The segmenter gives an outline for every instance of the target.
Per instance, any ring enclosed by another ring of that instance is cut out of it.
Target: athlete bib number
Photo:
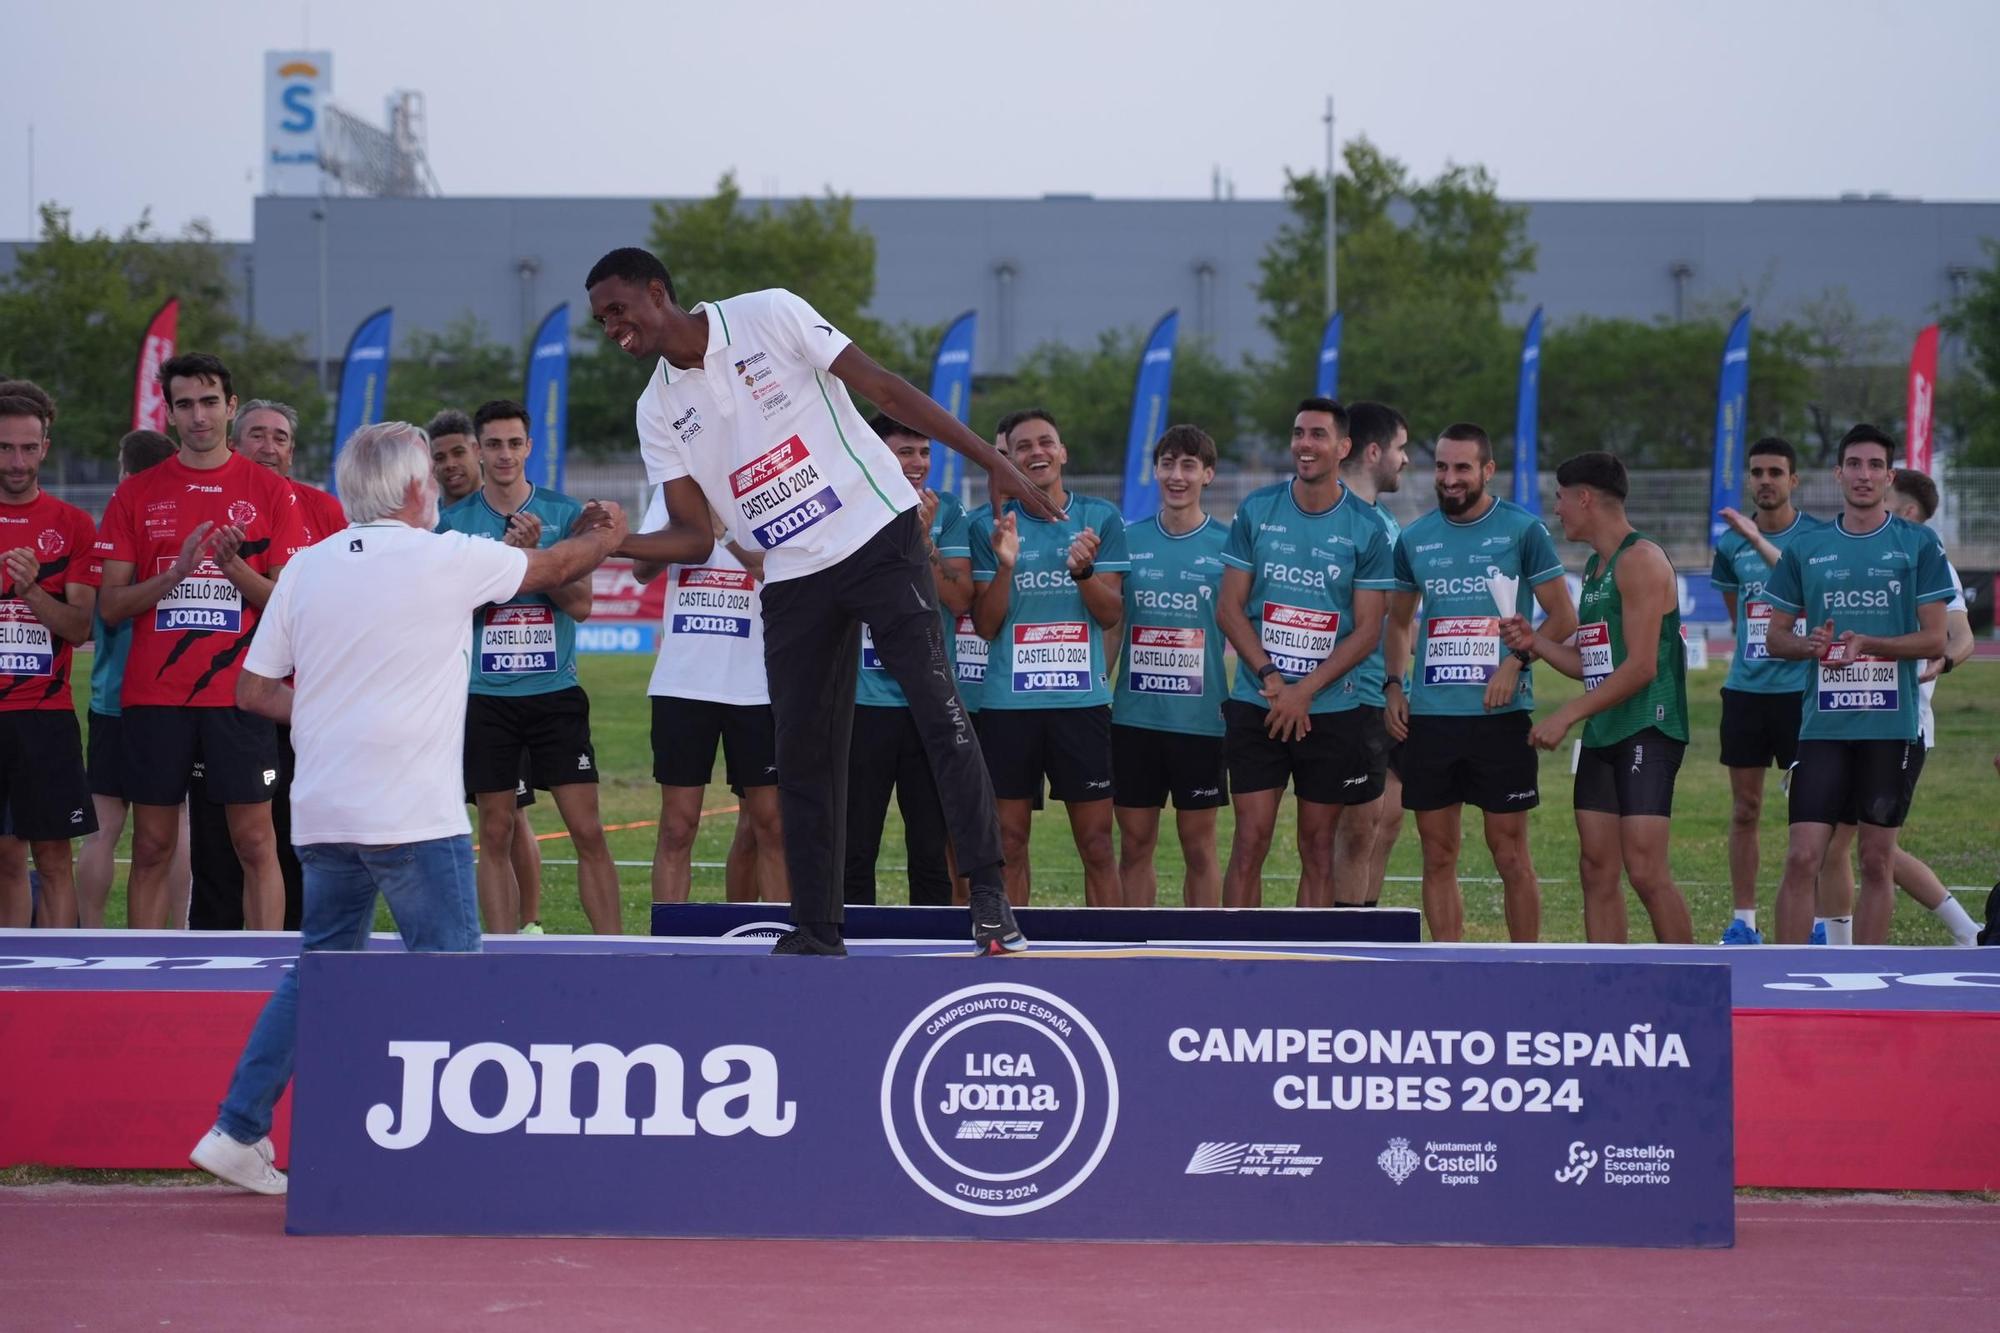
[[[1267,602],[1264,607],[1260,627],[1260,643],[1271,662],[1286,677],[1295,680],[1307,676],[1331,655],[1337,640],[1340,617],[1338,613]]]
[[[25,602],[18,599],[0,600],[0,675],[23,677],[48,677],[53,674],[54,644],[49,628],[38,620]]]
[[[154,629],[159,632],[200,631],[239,634],[242,629],[242,597],[239,589],[212,560],[204,558],[188,576],[161,598],[154,608]],[[172,566],[173,558],[163,556],[158,559],[155,573],[164,572]]]
[[[1163,627],[1135,625],[1130,630],[1127,660],[1129,687],[1134,693],[1173,696],[1201,696],[1205,686],[1205,631],[1200,628]]]
[[[1899,703],[1899,663],[1891,659],[1846,657],[1843,645],[1836,643],[1817,667],[1817,707],[1822,712],[1896,711]]]
[[[1497,617],[1437,617],[1427,620],[1425,646],[1423,685],[1430,686],[1457,684],[1484,684],[1498,671],[1501,649]]]
[[[1091,687],[1090,628],[1083,622],[1016,623],[1012,632],[1012,689],[1015,694],[1086,693]]]
[[[868,671],[881,671],[885,668],[875,648],[870,625],[863,624],[861,632],[861,669]]]
[[[1768,633],[1773,610],[1767,603],[1753,601],[1746,605],[1744,661],[1769,661],[1768,642]],[[1802,635],[1806,632],[1805,621],[1800,618],[1794,621],[1794,633]]]
[[[812,527],[842,507],[839,497],[823,478],[802,440],[796,435],[729,475],[731,490],[745,526],[761,549],[770,550]]]
[[[480,670],[484,675],[519,676],[555,671],[557,663],[556,615],[552,607],[536,604],[504,604],[487,608],[480,632]]]
[[[1587,692],[1596,690],[1612,673],[1614,669],[1609,628],[1607,622],[1595,622],[1578,627],[1576,638],[1581,657],[1584,685]]]
[[[961,686],[980,687],[985,680],[990,646],[975,630],[970,613],[958,615],[955,620],[954,637],[957,681]]]
[[[713,635],[747,639],[751,636],[756,594],[754,580],[748,572],[735,568],[685,567],[677,569],[668,616],[668,633],[680,635]]]

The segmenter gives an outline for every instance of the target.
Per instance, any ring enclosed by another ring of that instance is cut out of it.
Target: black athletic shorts
[[[464,774],[466,790],[473,793],[519,792],[524,752],[531,786],[544,789],[599,780],[590,733],[588,696],[579,686],[536,695],[469,695],[464,744]]]
[[[773,713],[770,705],[738,705],[657,695],[651,698],[651,734],[654,782],[669,787],[706,787],[712,777],[718,744],[724,753],[726,779],[739,797],[744,788],[774,785],[778,781]]]
[[[1115,724],[1111,728],[1114,803],[1120,807],[1163,809],[1170,795],[1176,810],[1200,810],[1221,807],[1228,799],[1222,736],[1191,734]]]
[[[1389,744],[1381,708],[1364,705],[1340,712],[1312,714],[1310,730],[1302,740],[1283,742],[1271,738],[1266,729],[1267,709],[1231,698],[1222,703],[1226,729],[1224,750],[1230,786],[1235,794],[1284,789],[1289,779],[1299,799],[1321,804],[1363,805],[1382,795],[1385,785]]]
[[[0,710],[0,812],[9,835],[28,841],[55,841],[84,836],[97,828],[84,762],[81,733],[73,710]]]
[[[532,782],[530,758],[524,750],[522,755],[515,793],[517,810],[533,806],[536,802],[535,789]],[[465,794],[465,803],[469,805],[476,804],[476,795],[468,789]]]
[[[1526,709],[1471,716],[1411,715],[1407,740],[1402,745],[1403,808],[1413,811],[1432,811],[1469,803],[1489,813],[1516,813],[1538,806],[1539,753],[1527,741],[1533,720]]]
[[[1667,737],[1662,731],[1648,727],[1606,747],[1582,747],[1574,783],[1574,809],[1622,816],[1671,816],[1676,777],[1685,753],[1686,743]]]
[[[123,730],[123,717],[91,711],[88,716],[87,753],[86,763],[89,787],[93,794],[121,800],[126,799],[125,764]]]
[[[1111,710],[1107,704],[1080,708],[982,709],[974,723],[997,799],[1032,800],[1041,796],[1046,776],[1049,798],[1064,802],[1084,802],[1112,798]]]
[[[279,780],[280,760],[275,724],[269,719],[232,707],[137,706],[123,708],[121,730],[123,736],[125,796],[131,803],[158,806],[178,806],[189,793],[196,762],[203,764],[209,799],[221,804],[253,804],[271,801]]]
[[[1789,794],[1789,823],[1860,824],[1897,828],[1904,824],[1927,753],[1922,741],[1809,739],[1800,741]]]
[[[1721,763],[1730,768],[1764,769],[1774,763],[1781,771],[1790,768],[1796,757],[1804,697],[1802,693],[1763,694],[1724,688],[1721,692]]]

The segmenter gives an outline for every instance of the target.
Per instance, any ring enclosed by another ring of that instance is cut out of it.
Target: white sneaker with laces
[[[190,1162],[225,1182],[265,1195],[280,1196],[287,1194],[288,1178],[275,1169],[265,1154],[268,1138],[257,1145],[242,1144],[218,1127],[211,1128],[190,1154]]]

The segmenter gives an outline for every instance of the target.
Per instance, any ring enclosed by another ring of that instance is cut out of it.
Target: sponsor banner
[[[1929,476],[1935,475],[1933,446],[1935,393],[1938,372],[1939,325],[1931,324],[1920,330],[1915,341],[1909,369],[1906,410],[1908,466]]]
[[[168,426],[168,410],[164,395],[165,386],[159,382],[159,367],[176,354],[179,305],[177,297],[167,300],[149,322],[142,339],[136,362],[132,430],[146,429],[164,433]]]
[[[934,357],[929,396],[962,423],[968,418],[972,390],[973,364],[977,319],[976,311],[968,310],[954,320],[944,334]],[[955,450],[933,439],[927,486],[940,494],[961,492],[966,484],[966,459]]]
[[[592,574],[593,594],[592,622],[615,621],[643,622],[657,625],[661,622],[668,590],[668,581],[658,577],[648,584],[640,584],[633,575],[633,561],[622,557],[612,557],[603,562]]]
[[[352,335],[343,358],[329,478],[336,478],[339,454],[348,439],[360,428],[383,421],[391,353],[393,317],[392,308],[385,307],[364,319]]]
[[[587,1234],[1724,1246],[1733,1243],[1730,1020],[1726,968],[1639,963],[1578,967],[1513,963],[1213,962],[1141,957],[1057,969],[904,958],[834,969],[769,958],[654,960],[631,956],[315,954],[303,958],[288,1230],[297,1234]]]
[[[654,624],[618,623],[597,624],[577,625],[574,646],[578,653],[601,654],[641,654],[651,656],[658,651],[658,626]]]
[[[321,129],[330,97],[332,57],[329,51],[266,51],[263,193],[275,196],[307,196],[328,193],[328,179],[323,173],[324,148]]]
[[[1153,449],[1167,425],[1179,312],[1172,309],[1157,322],[1144,345],[1135,377],[1129,425],[1121,505],[1123,516],[1128,525],[1150,517],[1159,509],[1159,491],[1153,464]]]
[[[568,398],[569,394],[569,308],[566,302],[555,307],[540,324],[531,346],[527,371],[525,405],[529,413],[529,428],[533,446],[525,470],[534,485],[558,491],[565,490]]]
[[[1740,508],[1742,501],[1742,471],[1744,459],[1751,329],[1751,311],[1746,307],[1735,319],[1726,338],[1718,379],[1717,402],[1713,442],[1711,490],[1709,509],[1712,547],[1730,530],[1718,514],[1723,507]]]
[[[1524,333],[1519,366],[1513,476],[1513,497],[1515,502],[1537,516],[1541,514],[1538,462],[1539,406],[1539,365],[1543,327],[1543,310],[1539,305],[1532,314]]]
[[[1335,311],[1325,323],[1318,359],[1315,381],[1315,396],[1337,400],[1339,380],[1341,340],[1344,322],[1342,312]]]

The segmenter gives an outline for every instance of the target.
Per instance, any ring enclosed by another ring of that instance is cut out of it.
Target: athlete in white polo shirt
[[[796,294],[776,288],[681,308],[665,265],[646,250],[624,247],[601,258],[586,279],[594,320],[632,357],[658,362],[635,415],[649,482],[663,485],[669,524],[663,532],[627,538],[625,555],[678,565],[703,562],[715,546],[709,506],[722,513],[737,544],[765,552],[765,658],[777,734],[780,799],[795,926],[774,949],[783,954],[842,954],[844,802],[862,623],[870,626],[876,651],[905,693],[934,771],[961,873],[970,878],[973,936],[983,953],[1025,948],[1002,889],[1000,837],[984,761],[946,655],[916,494],[902,479],[894,456],[854,407],[850,387],[896,419],[963,453],[988,471],[997,499],[1018,495],[1030,514],[1053,520],[1061,514],[1009,461],[928,397],[878,365]]]

